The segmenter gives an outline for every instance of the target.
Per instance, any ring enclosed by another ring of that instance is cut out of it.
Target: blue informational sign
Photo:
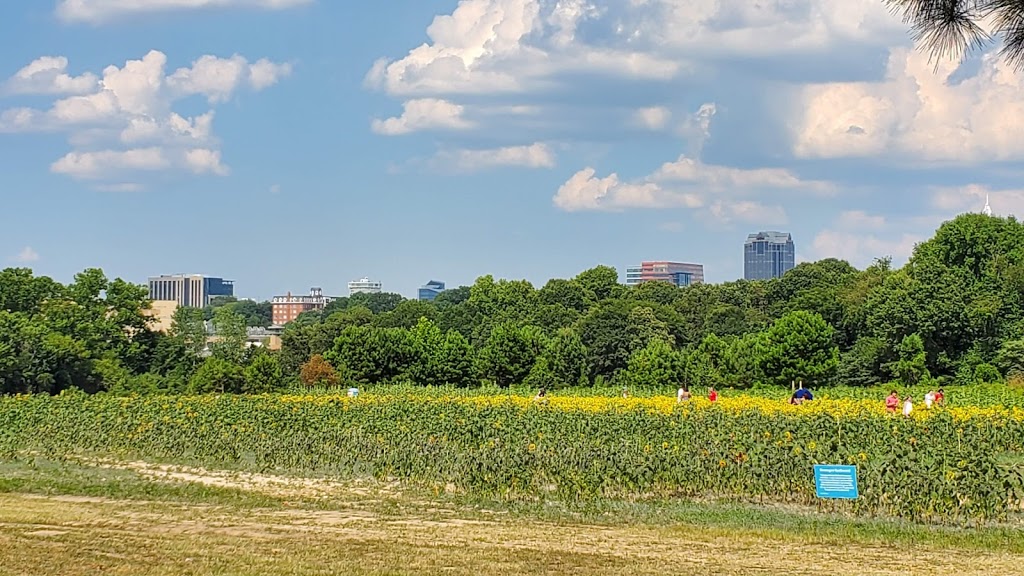
[[[821,498],[840,499],[855,499],[859,497],[856,466],[840,465],[814,465],[814,474],[817,496]]]

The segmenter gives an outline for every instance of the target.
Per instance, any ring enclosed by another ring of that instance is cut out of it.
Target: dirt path
[[[36,575],[139,574],[253,574],[461,574],[479,576],[495,574],[805,574],[852,575],[915,574],[964,576],[1020,573],[1024,556],[956,550],[912,549],[883,546],[846,546],[765,535],[757,531],[736,532],[690,527],[613,527],[517,520],[468,520],[451,511],[409,512],[384,515],[355,506],[332,511],[302,510],[245,510],[213,506],[0,494],[0,574]]]

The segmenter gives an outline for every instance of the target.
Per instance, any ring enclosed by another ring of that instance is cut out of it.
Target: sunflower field
[[[0,398],[0,459],[36,454],[54,459],[74,455],[138,458],[208,466],[406,480],[448,490],[510,499],[679,498],[723,498],[823,506],[839,511],[946,524],[966,524],[1005,519],[1021,514],[1024,495],[1024,409],[1016,406],[959,406],[915,410],[911,418],[886,413],[879,400],[823,399],[797,406],[775,399],[751,396],[726,397],[712,404],[701,397],[678,405],[674,398],[549,397],[540,401],[517,395],[455,395],[385,392],[352,398],[338,395],[217,395],[186,397],[117,397],[106,395],[13,396]],[[860,499],[823,503],[814,496],[813,464],[855,464],[858,468]]]

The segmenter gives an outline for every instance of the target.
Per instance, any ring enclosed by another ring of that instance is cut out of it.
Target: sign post
[[[814,474],[817,497],[831,499],[857,499],[859,495],[856,466],[840,465],[814,465]]]

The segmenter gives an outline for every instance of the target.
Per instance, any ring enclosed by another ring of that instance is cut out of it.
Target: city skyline
[[[997,214],[1024,213],[1024,192],[1016,167],[1024,158],[1024,144],[1003,134],[1024,116],[1018,105],[1024,74],[981,52],[962,65],[944,61],[938,68],[914,48],[906,27],[877,0],[807,0],[750,8],[750,2],[723,0],[696,10],[678,10],[677,0],[550,2],[535,0],[396,0],[388,5],[307,0],[143,3],[136,0],[46,0],[0,6],[0,29],[10,45],[0,56],[0,185],[14,218],[0,230],[1,266],[25,266],[66,283],[85,267],[141,282],[156,270],[206,270],[236,280],[240,295],[266,300],[288,287],[318,286],[343,296],[351,275],[367,276],[410,298],[427,278],[442,277],[451,286],[471,284],[476,277],[525,278],[537,285],[603,264],[623,270],[651,254],[706,263],[708,283],[742,277],[735,239],[755,229],[786,229],[800,240],[795,262],[837,257],[862,268],[878,257],[892,256],[896,266],[946,218],[990,204]]]

